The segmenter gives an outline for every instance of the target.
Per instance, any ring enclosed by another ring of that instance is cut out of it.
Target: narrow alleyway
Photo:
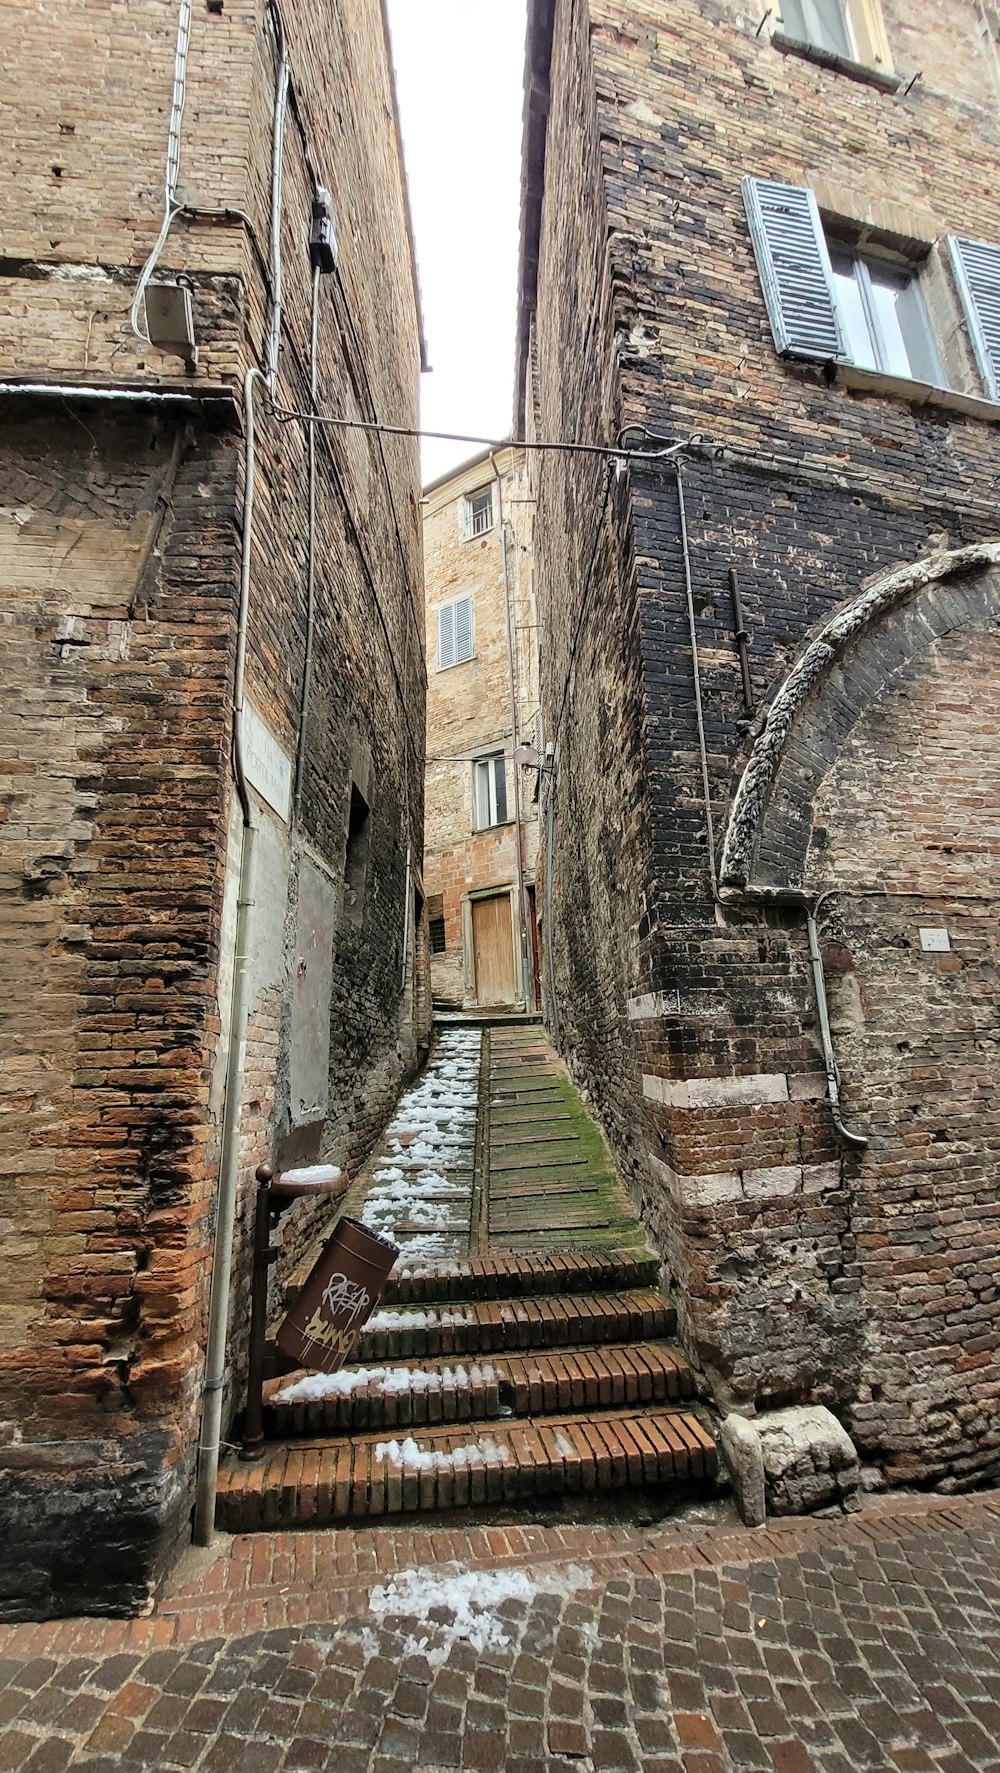
[[[707,1417],[694,1406],[692,1376],[682,1352],[671,1342],[677,1314],[658,1284],[658,1260],[645,1243],[597,1127],[540,1027],[518,1023],[482,1028],[454,1024],[441,1031],[424,1074],[403,1096],[380,1148],[347,1198],[347,1211],[396,1241],[402,1251],[382,1304],[363,1332],[354,1363],[334,1375],[289,1375],[269,1382],[265,1399],[269,1449],[255,1465],[231,1459],[221,1476],[218,1522],[230,1531],[422,1511],[544,1507],[569,1496],[584,1513],[599,1493],[645,1490],[665,1505],[713,1485],[717,1453]]]
[[[763,1530],[508,1527],[486,1533],[405,1528],[245,1536],[192,1556],[151,1619],[76,1620],[0,1628],[0,1769],[55,1773],[74,1766],[106,1773],[125,1767],[198,1769],[200,1773],[410,1773],[538,1773],[730,1773],[747,1768],[773,1773],[995,1773],[1000,1761],[1000,1501],[989,1495],[954,1499],[897,1497],[848,1520],[785,1520]]]

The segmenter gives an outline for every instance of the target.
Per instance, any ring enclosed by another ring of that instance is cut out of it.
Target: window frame
[[[493,481],[486,485],[478,488],[464,495],[463,503],[465,540],[469,541],[482,539],[495,528],[495,504],[493,490]],[[476,516],[475,507],[477,501],[485,498],[489,499],[489,521],[480,528],[475,527]]]
[[[826,29],[825,22],[819,15],[819,9],[824,0],[794,0],[804,14],[801,40],[831,55],[843,56],[845,52],[823,41],[812,32]],[[826,0],[838,9],[848,47],[846,54],[847,59],[860,60],[859,48],[851,12],[850,0]],[[798,30],[789,24],[784,15],[785,0],[781,2],[781,26],[794,38],[799,36]],[[816,17],[816,23],[810,24],[808,15],[811,11]]]
[[[473,828],[477,831],[495,829],[511,823],[507,779],[507,756],[504,750],[493,750],[472,760],[472,796]],[[486,797],[486,813],[493,815],[483,819],[481,813],[483,809],[480,788],[481,778],[487,782]],[[502,772],[503,785],[503,817],[500,817],[500,799],[497,791],[498,775]]]
[[[444,601],[436,607],[437,628],[436,671],[448,670],[469,662],[475,658],[475,623],[474,592],[464,591]],[[455,612],[462,603],[469,603],[468,651],[457,657],[457,617],[452,615],[452,645],[454,656],[445,660],[442,651],[442,617],[445,611]]]
[[[843,361],[858,369],[873,369],[877,373],[936,387],[946,386],[941,358],[936,342],[927,302],[921,286],[920,267],[860,250],[830,234],[824,225],[824,230],[833,281],[832,293],[844,348]],[[910,343],[900,325],[900,334],[907,359],[907,372],[902,372],[890,363],[888,346],[874,291],[877,279],[872,272],[879,267],[903,282],[913,299],[913,312],[921,331],[919,346],[924,353],[929,374],[920,372],[913,364]],[[846,274],[837,265],[848,261],[860,297],[862,312],[876,361],[874,366],[858,362],[850,351],[850,336],[836,279]]]
[[[803,37],[799,32],[786,24],[780,4],[777,28],[771,32],[776,47],[809,51],[814,59],[821,59],[829,65],[839,66],[846,70],[867,71],[878,82],[884,80],[889,90],[894,90],[900,85],[895,75],[880,0],[843,0],[842,10],[849,38],[853,45],[853,55],[847,57],[808,36]],[[810,4],[812,0],[802,0],[802,4]]]

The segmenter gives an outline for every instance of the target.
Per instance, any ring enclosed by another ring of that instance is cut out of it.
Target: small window
[[[505,756],[501,752],[492,756],[477,760],[474,765],[474,808],[476,829],[482,829],[506,823],[508,818]]]
[[[879,0],[781,0],[779,26],[782,38],[794,44],[806,45],[829,57],[836,57],[863,67],[876,68],[888,75],[891,68],[891,59]]]
[[[426,905],[431,954],[446,953],[446,936],[443,894],[437,893],[427,895]]]
[[[438,669],[445,669],[473,658],[473,600],[470,595],[452,601],[440,607],[438,614]]]
[[[345,895],[344,916],[347,923],[358,928],[363,923],[365,887],[369,849],[370,810],[368,804],[355,783],[352,782],[345,856]]]
[[[781,22],[783,30],[791,37],[850,60],[859,59],[850,18],[848,0],[781,0]]]
[[[840,322],[846,359],[856,366],[935,385],[942,383],[941,371],[917,277],[889,263],[850,252],[831,244],[830,254],[835,302]]]
[[[493,490],[491,486],[467,497],[465,501],[465,527],[467,540],[487,533],[493,526]]]

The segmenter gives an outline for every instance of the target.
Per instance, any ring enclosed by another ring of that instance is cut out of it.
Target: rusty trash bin
[[[350,1354],[379,1299],[400,1250],[394,1243],[352,1218],[341,1217],[304,1284],[298,1298],[275,1334],[280,1350],[304,1368],[331,1374],[339,1370]]]

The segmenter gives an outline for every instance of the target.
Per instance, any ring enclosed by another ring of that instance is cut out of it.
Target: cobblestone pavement
[[[0,1769],[172,1767],[253,1773],[318,1769],[339,1773],[550,1768],[563,1773],[715,1773],[742,1768],[782,1773],[848,1773],[854,1769],[996,1773],[1000,1762],[1000,1496],[898,1500],[849,1519],[781,1522],[759,1532],[703,1525],[535,1527],[464,1531],[351,1531],[264,1535],[219,1542],[211,1554],[191,1554],[153,1616],[137,1621],[76,1620],[0,1629]],[[418,1566],[473,1571],[441,1594],[416,1592],[403,1570]]]

